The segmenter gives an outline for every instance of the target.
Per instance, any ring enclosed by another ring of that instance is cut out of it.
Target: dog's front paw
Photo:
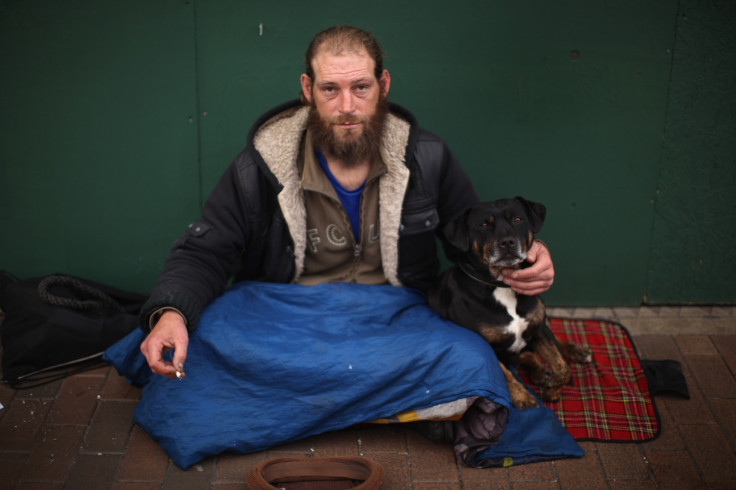
[[[510,390],[512,404],[515,408],[520,409],[524,409],[538,407],[538,403],[536,399],[527,389],[522,387],[521,389]]]
[[[566,342],[559,347],[564,358],[573,363],[588,363],[592,362],[593,358],[592,350],[584,346],[571,342]]]
[[[552,374],[545,382],[542,386],[540,397],[544,402],[555,402],[559,400],[562,393],[563,387],[567,385],[571,377],[571,369],[568,364],[563,364],[558,371]]]
[[[562,387],[546,387],[541,390],[540,398],[546,402],[556,402],[560,400],[562,393]]]

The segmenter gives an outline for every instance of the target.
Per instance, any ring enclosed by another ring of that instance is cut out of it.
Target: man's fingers
[[[153,373],[172,378],[183,378],[183,367],[186,359],[188,344],[188,333],[182,317],[176,313],[168,315],[164,313],[154,328],[141,345],[141,350]],[[164,354],[169,350],[173,350],[172,360],[168,361],[163,358]]]

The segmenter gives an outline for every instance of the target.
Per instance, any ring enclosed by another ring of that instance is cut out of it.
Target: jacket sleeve
[[[438,211],[440,219],[437,232],[442,244],[446,256],[450,261],[455,261],[459,251],[446,240],[443,230],[447,224],[469,208],[479,203],[480,199],[468,175],[448,147],[444,144],[444,154],[442,172],[439,180],[440,186],[438,204]]]
[[[188,329],[192,331],[198,322],[202,309],[213,299],[222,293],[239,265],[240,257],[246,245],[249,232],[243,193],[236,159],[225,172],[204,205],[201,217],[190,225],[172,246],[156,285],[140,314],[141,327],[144,331],[149,332],[151,315],[164,308],[175,308],[185,317]]]
[[[437,251],[437,236],[441,239],[446,253],[451,260],[457,253],[446,241],[442,232],[443,227],[466,209],[476,204],[479,200],[473,185],[467,174],[442,139],[427,131],[419,129],[416,134],[412,152],[408,155],[407,162],[411,174],[402,210],[402,224],[399,243],[399,278],[404,285],[422,290],[428,289],[436,278],[441,265]]]

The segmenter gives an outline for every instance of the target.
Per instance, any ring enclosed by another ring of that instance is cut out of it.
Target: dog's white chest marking
[[[496,288],[493,292],[494,297],[499,303],[505,307],[512,319],[506,330],[507,333],[512,333],[515,337],[514,343],[510,346],[509,350],[515,353],[517,353],[526,346],[526,342],[522,336],[529,324],[528,321],[522,318],[518,315],[516,310],[517,306],[517,298],[515,293],[509,288]]]

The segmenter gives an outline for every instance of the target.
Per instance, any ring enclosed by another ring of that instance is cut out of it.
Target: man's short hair
[[[368,54],[374,61],[374,73],[377,80],[380,80],[383,70],[383,54],[376,39],[371,34],[364,30],[356,27],[342,25],[344,26],[335,26],[325,30],[315,35],[308,48],[305,57],[305,73],[314,82],[314,71],[312,65],[312,61],[319,50],[325,48],[334,54],[338,54],[344,51],[359,51],[362,47],[366,50]]]

